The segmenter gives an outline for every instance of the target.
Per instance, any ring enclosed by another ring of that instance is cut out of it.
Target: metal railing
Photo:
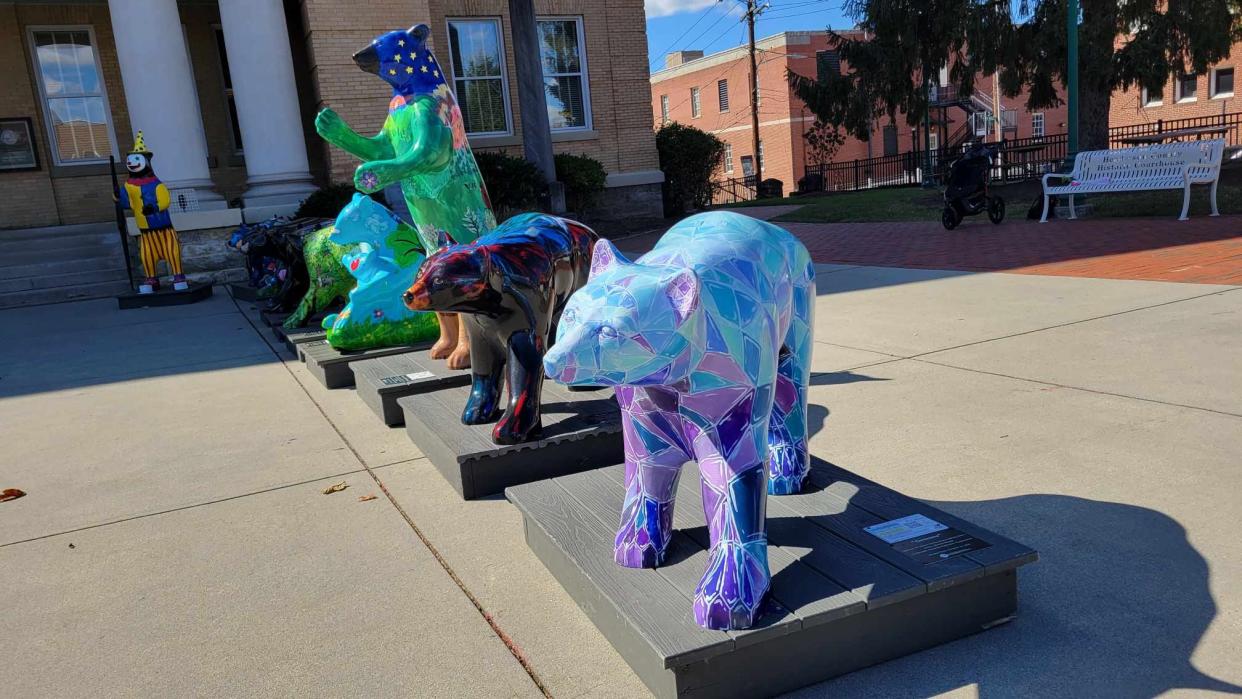
[[[1123,139],[1139,136],[1150,136],[1190,129],[1218,127],[1225,129],[1224,134],[1207,134],[1203,138],[1225,138],[1227,145],[1233,147],[1242,146],[1242,112],[1168,120],[1159,120],[1147,123],[1114,127],[1109,128],[1109,148],[1129,147],[1136,144],[1123,143]]]
[[[730,178],[723,180],[712,181],[712,204],[717,205],[734,203],[753,200],[757,198],[757,188],[754,175],[741,178]]]
[[[843,191],[915,185],[923,183],[926,153],[920,150],[894,155],[825,164],[807,167],[799,191],[803,192],[824,191]],[[1007,140],[993,172],[993,181],[1016,182],[1041,176],[1058,166],[1066,157],[1067,135],[1061,135]],[[934,149],[931,153],[931,175],[934,181],[943,182],[950,163],[962,153],[962,147]]]

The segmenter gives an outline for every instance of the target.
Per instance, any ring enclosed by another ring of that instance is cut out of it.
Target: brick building
[[[1205,72],[1187,75],[1171,75],[1161,91],[1151,92],[1137,87],[1114,92],[1110,101],[1109,124],[1112,128],[1192,118],[1215,117],[1242,111],[1242,101],[1236,100],[1234,84],[1236,59],[1231,56],[1242,56],[1242,41],[1233,45],[1230,58],[1210,67]]]
[[[360,133],[377,132],[386,114],[391,88],[356,67],[350,57],[380,33],[422,22],[431,26],[433,49],[452,73],[474,149],[502,148],[519,154],[538,136],[555,151],[589,155],[601,161],[609,175],[601,209],[627,214],[659,214],[661,175],[644,99],[648,78],[644,9],[641,0],[534,0],[535,42],[542,42],[543,75],[527,81],[532,97],[522,94],[510,8],[530,7],[530,0],[85,0],[0,0],[0,123],[10,147],[0,146],[0,243],[7,230],[112,221],[108,155],[124,156],[139,129],[155,154],[154,167],[186,210],[174,210],[174,222],[181,231],[212,230],[290,210],[318,185],[351,181],[357,159],[323,143],[313,131],[313,117],[321,107],[331,106]],[[549,131],[534,137],[522,118],[524,97],[549,113]],[[462,56],[483,59],[467,76],[459,65]],[[24,146],[33,140],[34,162]]]
[[[735,178],[753,175],[754,152],[751,130],[748,51],[743,45],[705,57],[701,51],[674,52],[667,57],[665,68],[651,74],[652,116],[656,126],[672,120],[716,134],[726,145],[725,161],[718,178]],[[786,78],[787,70],[810,78],[826,70],[843,72],[849,70],[829,46],[827,32],[784,32],[757,41],[758,57],[760,144],[763,177],[782,180],[786,191],[792,191],[804,174],[809,160],[804,136],[815,118],[792,92]],[[949,90],[939,90],[943,109],[933,110],[938,122],[930,138],[933,149],[962,140],[970,133],[991,137],[988,116],[992,108],[991,79],[980,79],[972,100],[956,100]],[[904,114],[892,121],[877,121],[867,141],[848,136],[832,160],[839,162],[903,153],[922,148],[922,129],[907,125]],[[1001,99],[1006,139],[1065,133],[1066,109],[1062,107],[1034,112],[1025,110],[1025,95]],[[947,70],[935,80],[947,85]]]

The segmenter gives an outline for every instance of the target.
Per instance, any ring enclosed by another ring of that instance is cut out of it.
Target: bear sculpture
[[[662,561],[670,539],[676,485],[684,462],[697,460],[711,546],[707,567],[694,595],[693,610],[698,624],[713,629],[745,629],[753,624],[770,583],[765,522],[766,494],[797,493],[809,471],[806,411],[812,347],[814,272],[808,252],[796,238],[779,227],[734,213],[716,212],[691,216],[672,227],[649,253],[630,263],[605,239],[595,246],[590,281],[569,300],[560,321],[555,343],[543,359],[549,378],[570,385],[612,385],[621,408],[626,465],[624,502],[614,559],[626,567],[655,567]]]
[[[409,310],[402,303],[402,293],[410,286],[425,256],[415,231],[396,217],[391,211],[366,195],[356,193],[351,202],[342,209],[329,236],[329,241],[339,245],[357,246],[343,255],[341,262],[350,275],[357,280],[344,309],[325,318],[322,323],[329,344],[340,350],[357,350],[412,344],[432,339],[438,335],[439,329],[434,314]]]
[[[304,235],[302,242],[303,271],[295,267],[292,273],[305,279],[305,292],[291,314],[284,321],[283,326],[287,331],[306,327],[316,315],[344,304],[356,281],[344,268],[341,261],[350,248],[333,242],[330,238],[334,226],[330,225]],[[298,298],[291,294],[288,298]]]
[[[445,247],[429,256],[403,299],[410,309],[464,314],[463,323],[469,336],[473,385],[461,419],[466,425],[485,424],[499,419],[492,433],[497,444],[514,444],[537,438],[541,433],[540,398],[543,376],[542,358],[563,305],[589,276],[592,249],[598,236],[581,223],[549,215],[529,213],[516,216],[471,244]],[[509,404],[501,416],[500,401],[507,370]]]
[[[454,243],[468,243],[495,228],[496,223],[481,175],[467,141],[464,119],[444,73],[450,68],[441,65],[430,50],[428,26],[420,24],[408,29],[385,33],[354,55],[354,61],[362,70],[379,76],[393,88],[389,112],[379,134],[369,138],[354,132],[331,108],[321,111],[316,120],[316,131],[330,143],[365,161],[356,169],[354,181],[357,189],[370,194],[398,182],[425,250],[433,250],[445,233]],[[440,339],[432,348],[432,358],[447,358],[450,368],[469,367],[468,339],[454,316],[442,317]]]

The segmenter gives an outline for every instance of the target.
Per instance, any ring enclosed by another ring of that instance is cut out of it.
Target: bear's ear
[[[617,249],[611,242],[606,239],[600,238],[593,247],[590,271],[590,277],[594,277],[602,273],[629,262]]]
[[[663,280],[664,290],[669,299],[678,323],[681,324],[695,312],[699,306],[700,298],[700,283],[696,273],[690,269],[684,269]]]
[[[413,26],[407,30],[407,34],[421,42],[425,42],[430,35],[430,27],[426,24],[421,23]]]

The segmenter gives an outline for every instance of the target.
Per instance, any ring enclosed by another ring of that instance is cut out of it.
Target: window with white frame
[[[734,169],[732,157],[733,153],[731,143],[724,143],[723,168],[724,173],[729,174],[733,173]]]
[[[498,135],[510,133],[509,105],[507,75],[504,62],[504,51],[500,21],[493,18],[447,19],[454,89],[462,114],[467,133],[474,135]]]
[[[1211,94],[1212,98],[1225,98],[1234,96],[1234,67],[1219,67],[1212,70],[1211,89]]]
[[[102,162],[116,152],[110,112],[92,28],[88,26],[30,27],[30,42],[53,160],[58,165],[73,165]]]
[[[669,120],[669,100],[668,95],[660,95],[661,115],[661,125],[666,124]]]
[[[719,111],[723,113],[729,111],[729,100],[728,83],[727,79],[722,79],[717,81],[719,107]]]
[[[1187,75],[1179,75],[1175,81],[1177,102],[1188,102],[1196,100],[1196,94],[1198,74],[1189,74]]]
[[[1163,105],[1164,87],[1162,86],[1154,91],[1143,88],[1141,92],[1141,103],[1143,107],[1154,107]]]
[[[692,117],[697,118],[701,116],[700,88],[696,87],[692,87],[690,90]]]
[[[1032,136],[1037,137],[1041,137],[1045,135],[1045,120],[1044,113],[1040,112],[1036,112],[1031,115],[1032,121]]]
[[[538,23],[546,102],[552,131],[587,130],[591,129],[591,117],[589,87],[582,21],[580,17],[539,18]]]

